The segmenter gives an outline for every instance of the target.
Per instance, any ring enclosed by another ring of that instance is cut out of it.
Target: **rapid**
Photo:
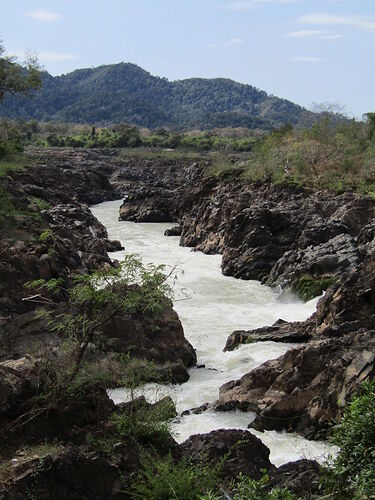
[[[271,324],[280,318],[289,321],[303,321],[315,311],[317,298],[305,304],[292,294],[265,286],[256,281],[245,281],[223,276],[220,267],[221,255],[207,255],[179,246],[179,237],[164,237],[164,231],[173,225],[162,223],[133,223],[118,220],[120,201],[110,201],[91,207],[92,213],[107,228],[110,239],[120,240],[126,251],[110,253],[111,258],[120,260],[125,253],[139,255],[144,263],[165,264],[167,273],[173,270],[172,276],[179,276],[173,285],[174,307],[183,325],[185,336],[197,351],[197,366],[189,370],[190,378],[185,384],[164,386],[156,384],[150,384],[139,391],[152,401],[169,394],[176,404],[179,413],[217,399],[220,386],[226,382],[238,378],[268,360],[278,358],[294,345],[271,342],[261,342],[244,345],[231,352],[223,352],[227,337],[235,330],[247,330]],[[271,431],[259,432],[251,429],[271,450],[270,460],[277,466],[301,458],[314,458],[321,462],[336,450],[322,442],[309,441],[295,434]],[[209,432],[221,428],[236,428],[245,429],[255,416],[249,412],[215,412],[209,409],[203,413],[178,416],[172,424],[172,430],[176,441],[181,442],[193,434]],[[110,390],[110,397],[117,403],[127,400],[129,396],[125,389]]]

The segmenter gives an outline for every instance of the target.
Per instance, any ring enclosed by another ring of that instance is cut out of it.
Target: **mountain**
[[[8,96],[0,107],[0,116],[10,118],[49,120],[105,125],[123,122],[143,127],[199,128],[206,129],[218,127],[242,127],[267,129],[288,123],[298,124],[306,113],[303,108],[287,100],[278,98],[252,86],[221,78],[210,79],[194,78],[176,81],[170,81],[165,78],[155,77],[135,64],[127,63],[120,63],[89,69],[79,69],[65,75],[54,77],[47,73],[43,73],[43,88],[34,94],[33,99],[17,96]]]

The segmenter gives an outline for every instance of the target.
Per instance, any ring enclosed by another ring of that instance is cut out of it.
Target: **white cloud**
[[[231,47],[233,46],[240,45],[244,43],[244,40],[241,38],[234,38],[221,43],[212,43],[208,44],[208,48],[214,49]]]
[[[243,11],[252,9],[255,5],[274,4],[285,4],[298,3],[304,0],[244,0],[242,1],[236,1],[226,4],[221,7],[226,10],[239,11]]]
[[[343,35],[339,34],[332,33],[328,31],[314,30],[299,30],[301,31],[296,31],[287,33],[285,36],[289,38],[312,38],[322,40],[333,40],[343,38]]]
[[[315,63],[324,62],[324,60],[320,58],[311,56],[296,56],[298,57],[294,57],[291,59],[293,62],[304,63]]]
[[[335,15],[324,13],[314,13],[306,15],[299,18],[299,21],[304,24],[317,25],[332,25],[350,26],[365,30],[375,31],[375,20],[366,17],[358,16],[343,16]]]
[[[35,9],[35,10],[28,12],[24,13],[33,19],[46,22],[51,22],[56,20],[60,18],[61,16],[60,14],[42,9]]]
[[[229,40],[223,43],[223,47],[229,47],[237,45],[243,44],[243,39],[239,38],[235,38],[230,40]]]
[[[341,34],[326,34],[328,35],[319,36],[318,38],[322,40],[335,40],[343,38],[343,35]]]
[[[326,33],[325,31],[313,30],[299,30],[301,31],[296,31],[288,33],[284,36],[293,38],[306,37],[312,37],[321,36],[325,34]]]

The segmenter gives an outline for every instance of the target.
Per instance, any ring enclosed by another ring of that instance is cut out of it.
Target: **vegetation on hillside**
[[[255,141],[249,155],[245,158],[235,163],[225,161],[214,165],[208,173],[226,178],[241,177],[250,181],[259,181],[275,183],[289,182],[311,187],[324,187],[331,188],[337,191],[356,190],[373,194],[375,190],[375,118],[373,113],[368,113],[365,121],[361,122],[356,121],[337,123],[331,114],[323,114],[317,122],[310,128],[301,130],[286,126],[261,137]]]
[[[105,125],[124,122],[134,125],[152,128],[166,126],[178,129],[195,128],[209,129],[217,127],[243,127],[267,130],[286,123],[298,124],[308,119],[310,114],[299,106],[289,101],[267,94],[250,85],[245,85],[224,78],[210,79],[197,78],[173,82],[169,81],[165,78],[155,77],[138,66],[128,63],[101,66],[93,69],[80,69],[66,75],[53,77],[47,73],[43,73],[43,86],[31,101],[18,96],[7,98],[0,111],[0,116],[11,118],[35,119],[44,121],[51,120]]]

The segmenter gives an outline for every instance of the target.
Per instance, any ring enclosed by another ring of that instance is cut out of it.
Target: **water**
[[[239,329],[250,329],[272,324],[279,318],[291,321],[304,320],[314,312],[317,299],[304,304],[294,296],[262,285],[256,281],[245,281],[223,276],[220,269],[221,255],[210,256],[179,246],[179,237],[163,237],[164,231],[173,225],[162,223],[136,223],[117,221],[121,201],[111,201],[91,207],[92,212],[108,229],[109,238],[120,240],[125,248],[125,252],[114,252],[110,257],[121,260],[125,253],[137,253],[145,263],[162,264],[167,265],[167,272],[175,267],[178,278],[174,286],[174,308],[180,317],[186,337],[197,351],[198,364],[205,367],[189,369],[190,380],[180,386],[163,386],[151,383],[140,391],[152,402],[168,394],[175,401],[178,412],[217,400],[219,387],[226,382],[240,377],[267,360],[277,358],[294,345],[269,342],[244,345],[232,352],[222,353],[227,337],[233,331]],[[325,443],[307,441],[297,435],[268,431],[261,433],[251,430],[256,435],[271,449],[271,462],[277,465],[301,458],[315,458],[322,461],[330,450]],[[251,413],[237,412],[220,413],[208,411],[201,414],[178,417],[173,424],[173,430],[177,441],[181,442],[191,435],[221,428],[236,428],[245,429],[255,416]],[[116,403],[126,400],[129,396],[125,389],[116,389],[109,393]]]

